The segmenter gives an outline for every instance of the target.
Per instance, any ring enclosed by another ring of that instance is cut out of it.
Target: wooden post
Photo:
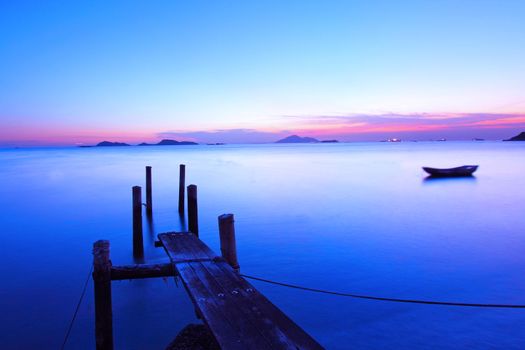
[[[185,182],[185,166],[184,164],[180,164],[179,169],[179,194],[178,211],[180,215],[184,214],[184,210]]]
[[[235,236],[234,219],[234,214],[223,214],[218,217],[220,239],[221,255],[236,272],[239,272],[240,267],[238,262],[237,255],[236,240]]]
[[[109,258],[110,248],[110,243],[106,240],[99,240],[93,244],[93,272],[95,303],[95,324],[96,350],[113,350],[112,306],[111,287],[111,262]]]
[[[148,216],[152,216],[152,167],[150,166],[146,166],[146,212]]]
[[[133,198],[133,256],[139,257],[143,255],[143,237],[142,214],[142,205],[141,186],[134,186],[132,190]]]
[[[187,187],[188,205],[188,227],[189,231],[196,235],[198,237],[199,232],[198,231],[198,216],[197,193],[197,185],[190,185]]]

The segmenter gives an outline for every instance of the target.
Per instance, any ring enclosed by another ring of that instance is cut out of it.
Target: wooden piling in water
[[[133,255],[136,257],[141,257],[143,254],[143,236],[142,213],[142,205],[141,186],[135,186],[132,188],[133,208]]]
[[[185,166],[184,164],[180,164],[179,169],[179,193],[178,210],[179,214],[183,215],[184,213],[184,206],[185,186]]]
[[[152,214],[152,167],[150,166],[146,166],[146,211],[147,215],[151,216]]]
[[[232,268],[238,273],[240,268],[238,261],[237,256],[236,240],[235,236],[234,219],[234,214],[223,214],[218,217],[219,227],[220,241],[221,255]]]
[[[187,187],[188,215],[188,230],[194,234],[198,237],[199,232],[198,225],[198,216],[197,193],[197,186],[192,184]]]
[[[95,324],[96,350],[113,350],[113,345],[112,311],[111,288],[111,262],[109,257],[110,249],[109,241],[105,240],[99,240],[93,244],[93,272],[95,303]]]

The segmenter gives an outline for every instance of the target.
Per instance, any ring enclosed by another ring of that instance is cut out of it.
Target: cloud
[[[382,134],[387,137],[395,136],[394,133],[406,133],[426,135],[430,133],[437,134],[441,133],[443,138],[450,134],[458,135],[463,131],[469,131],[468,134],[490,127],[495,129],[508,128],[525,128],[525,114],[515,113],[511,114],[493,113],[414,113],[410,114],[384,113],[382,114],[355,114],[335,116],[288,116],[284,118],[291,121],[297,131],[311,131],[316,130],[321,135],[338,135],[342,137],[349,137],[356,136],[361,139],[363,134]]]
[[[280,138],[293,134],[315,137],[320,139],[337,138],[344,141],[372,141],[395,137],[423,140],[440,138],[459,139],[470,139],[476,137],[492,139],[500,139],[507,138],[515,132],[525,128],[525,114],[515,113],[411,113],[405,114],[388,112],[380,114],[359,114],[337,115],[307,116],[283,116],[280,123],[275,123],[283,127],[274,131],[266,131],[254,129],[229,129],[190,131],[170,131],[159,133],[158,137],[165,138],[186,139],[209,143],[219,142],[234,143],[256,143],[273,142]]]
[[[389,112],[377,114],[358,114],[307,116],[283,116],[260,128],[226,128],[211,130],[170,130],[159,132],[144,128],[129,126],[125,129],[84,128],[53,125],[13,125],[0,121],[0,145],[6,146],[55,145],[94,144],[103,140],[118,141],[131,143],[154,142],[164,138],[195,141],[202,143],[269,143],[293,134],[321,139],[337,139],[343,141],[375,141],[391,138],[418,140],[425,140],[442,138],[462,140],[477,138],[494,139],[498,140],[505,139],[525,130],[525,113],[398,113]]]
[[[187,131],[169,131],[161,132],[156,135],[160,138],[170,138],[180,140],[189,140],[198,142],[211,143],[223,142],[228,143],[263,143],[274,142],[280,138],[287,136],[289,134],[286,130],[271,132],[273,131],[264,131],[253,129],[219,129],[217,130]]]

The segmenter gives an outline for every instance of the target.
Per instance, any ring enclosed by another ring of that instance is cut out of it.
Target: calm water
[[[99,238],[111,239],[113,264],[131,264],[131,186],[144,184],[144,165],[154,166],[154,223],[145,227],[146,262],[161,262],[167,260],[162,250],[151,247],[157,233],[181,228],[177,213],[178,163],[187,164],[187,181],[198,185],[201,238],[218,252],[217,215],[230,212],[235,214],[240,265],[243,273],[314,287],[381,296],[478,302],[525,304],[525,161],[525,143],[481,142],[391,143],[283,145],[41,149],[0,149],[1,265],[0,309],[2,314],[0,330],[2,349],[59,349],[91,265],[91,243]],[[328,349],[468,349],[525,349],[525,310],[472,309],[366,301],[306,292],[253,282],[264,294]],[[115,343],[117,349],[162,349],[185,324],[196,321],[193,308],[183,288],[172,279],[113,282]],[[91,280],[68,344],[68,349],[94,349],[93,288]],[[426,181],[421,165],[450,167],[464,164],[480,164],[476,178]]]

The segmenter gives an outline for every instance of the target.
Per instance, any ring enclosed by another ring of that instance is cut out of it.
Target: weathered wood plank
[[[235,301],[235,307],[242,311],[244,315],[244,319],[251,322],[266,338],[272,345],[272,349],[323,349],[320,345],[297,325],[247,281],[234,272],[231,266],[225,262],[202,262],[202,264],[214,277],[218,283],[234,297]]]
[[[173,263],[191,261],[208,260],[216,258],[216,254],[193,234],[186,232],[172,232],[168,233],[163,233],[158,235],[158,237],[170,258]]]
[[[212,250],[195,236],[190,233],[165,233],[158,236],[179,275],[187,291],[209,328],[216,338],[222,349],[296,349],[312,350],[323,349],[318,343],[259,292],[248,282],[237,274],[227,262],[215,255]]]
[[[115,266],[111,266],[111,280],[117,280],[140,279],[145,278],[164,277],[175,276],[176,273],[172,263],[165,263],[163,264],[139,264],[133,265]]]
[[[252,343],[252,348],[261,349],[282,349],[283,347],[276,346],[274,339],[278,332],[271,332],[271,336],[265,331],[269,328],[274,329],[272,321],[265,325],[260,322],[262,320],[257,320],[258,315],[251,309],[251,305],[246,305],[242,296],[236,291],[225,287],[220,283],[221,277],[213,273],[206,266],[216,264],[210,260],[206,262],[201,262],[189,263],[208,289],[214,294],[219,295],[223,306],[221,310],[229,322],[231,326],[237,329],[246,338],[250,339]],[[227,264],[224,262],[218,262],[221,264]],[[203,314],[207,311],[203,309]],[[206,319],[205,313],[203,318]],[[213,333],[213,326],[211,326],[212,331]]]
[[[251,309],[257,308],[259,317],[264,320],[273,322],[287,337],[294,345],[293,349],[297,348],[302,349],[323,349],[323,347],[287,316],[276,306],[270,301],[245,279],[240,276],[236,273],[229,273],[233,270],[228,264],[222,263],[217,263],[213,264],[208,264],[207,267],[213,269],[221,269],[226,272],[222,274],[218,271],[214,272],[215,275],[225,279],[220,282],[238,292],[247,299],[244,302],[253,304]]]
[[[238,322],[232,323],[231,319],[225,312],[224,299],[220,296],[221,292],[211,289],[196,272],[192,264],[198,264],[198,261],[193,263],[180,263],[176,264],[179,274],[184,285],[194,304],[198,309],[204,321],[223,350],[233,350],[258,349],[256,340],[244,333]],[[261,349],[270,349],[265,344]]]

